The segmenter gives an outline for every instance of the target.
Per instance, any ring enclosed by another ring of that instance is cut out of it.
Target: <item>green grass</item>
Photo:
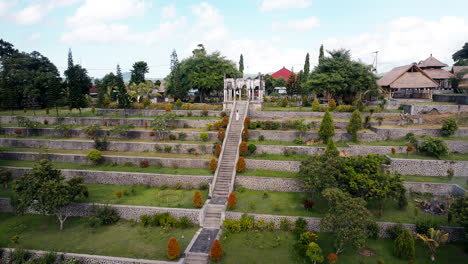
[[[265,264],[276,263],[309,263],[294,256],[293,246],[295,242],[295,236],[290,232],[275,230],[275,232],[261,231],[263,232],[242,232],[233,234],[227,239],[221,241],[224,249],[224,255],[220,262],[224,264],[247,263]],[[338,263],[353,264],[375,264],[378,260],[382,260],[386,263],[391,264],[406,264],[409,262],[396,258],[393,254],[393,247],[394,241],[390,239],[368,239],[365,247],[373,251],[375,255],[368,257],[358,254],[356,250],[349,248],[339,255]],[[452,243],[444,245],[437,249],[437,255],[435,263],[430,260],[427,247],[420,241],[416,241],[416,254],[415,263],[422,264],[437,263],[439,264],[464,263],[468,255],[463,249],[463,243]],[[317,242],[321,248],[325,259],[324,263],[328,263],[325,257],[330,253],[335,252],[333,244],[333,235],[329,233],[318,233],[319,239]],[[271,242],[279,239],[279,245]]]
[[[410,154],[402,153],[397,153],[395,154],[390,154],[388,155],[392,158],[409,159],[414,159],[433,160],[440,160],[461,161],[468,161],[468,153],[462,154],[456,154],[452,153],[448,155],[444,156],[443,156],[439,159],[438,158],[422,154],[423,153],[408,153]]]
[[[326,144],[316,144],[312,145],[296,144],[294,142],[280,141],[269,140],[259,141],[258,141],[253,140],[248,142],[251,143],[258,145],[272,145],[291,146],[311,147],[326,147]],[[335,144],[338,147],[347,147],[347,143],[342,141],[335,142]]]
[[[180,159],[211,159],[213,156],[209,154],[201,154],[197,156],[193,154],[177,153],[169,153],[149,152],[142,151],[144,152],[119,151],[101,151],[101,155],[116,156],[126,156],[149,157],[171,158]],[[91,150],[74,150],[62,149],[28,148],[16,148],[8,147],[3,149],[3,151],[26,152],[37,152],[45,154],[80,154],[85,155]]]
[[[463,188],[468,190],[468,177],[453,177],[452,181],[451,179],[450,181],[447,177],[437,176],[429,176],[409,175],[402,175],[404,181],[417,182],[441,183],[444,183],[457,184]]]
[[[51,108],[50,110],[49,108],[49,114],[46,114],[46,113],[45,109],[35,110],[36,111],[30,110],[29,109],[26,113],[22,110],[15,110],[12,112],[11,110],[1,111],[0,112],[0,116],[45,116],[56,117],[56,112],[55,108]],[[89,108],[82,109],[80,114],[79,110],[75,109],[69,110],[65,108],[59,108],[59,116],[64,117],[95,117],[96,115],[92,113],[91,109]]]
[[[276,154],[269,154],[263,153],[265,154],[256,154],[249,156],[245,157],[249,159],[268,160],[276,160],[295,161],[301,161],[305,160],[310,157],[309,155],[301,154],[296,154],[285,156],[286,155]]]
[[[54,167],[58,169],[88,170],[105,171],[135,172],[142,173],[168,174],[177,175],[202,175],[200,176],[213,175],[208,169],[186,168],[182,168],[162,167],[150,166],[146,168],[142,168],[136,165],[127,164],[117,165],[106,165],[108,164],[96,165],[97,166],[92,165],[76,163],[72,163],[54,162]],[[32,167],[36,162],[32,161],[10,160],[0,160],[0,166],[27,167]]]
[[[241,193],[236,191],[236,195],[238,199],[236,207],[233,211],[248,213],[268,214],[279,215],[303,216],[314,217],[323,217],[328,208],[326,201],[319,199],[314,199],[315,207],[308,210],[304,209],[302,202],[309,197],[304,193],[284,192],[268,192],[268,198],[263,198],[264,191],[247,190]],[[447,225],[447,217],[428,214],[420,210],[416,219],[414,213],[415,204],[412,198],[408,198],[408,207],[404,210],[398,210],[396,201],[385,201],[383,214],[380,217],[376,206],[369,204],[368,207],[374,216],[374,220],[379,221],[413,223],[420,218],[429,218],[441,225]]]
[[[174,236],[178,241],[181,247],[181,252],[183,252],[189,243],[198,228],[197,227],[185,229],[176,228],[165,231],[160,227],[143,227],[139,225],[132,227],[130,223],[126,221],[121,221],[114,225],[106,226],[101,226],[94,229],[88,227],[84,218],[71,217],[65,222],[64,230],[60,231],[57,221],[55,216],[26,215],[22,216],[16,216],[12,214],[0,213],[0,247],[18,247],[30,249],[89,254],[122,257],[162,260],[168,260],[166,253],[168,240]],[[19,244],[15,244],[9,240],[13,235],[20,235]]]
[[[82,197],[77,200],[77,202],[88,203],[113,204],[158,207],[185,208],[190,208],[194,209],[193,202],[193,195],[196,189],[191,190],[185,189],[181,189],[177,190],[173,189],[166,189],[156,188],[144,185],[121,185],[99,184],[84,184],[87,186],[89,193],[89,197]],[[0,193],[0,197],[10,197],[14,193],[10,190],[1,189]],[[206,200],[208,195],[208,190],[201,190],[202,195],[204,200]],[[123,191],[123,195],[120,199],[116,195],[117,191]],[[194,186],[193,187],[198,188],[198,186]]]

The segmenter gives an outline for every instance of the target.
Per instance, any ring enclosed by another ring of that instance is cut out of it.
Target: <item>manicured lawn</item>
[[[457,184],[461,187],[467,189],[468,189],[468,177],[453,177],[453,179],[449,181],[448,177],[436,176],[429,176],[409,175],[401,175],[404,179],[404,181],[421,182],[442,183],[446,183]]]
[[[193,186],[195,189],[190,190],[186,189],[181,189],[177,190],[168,188],[164,189],[151,187],[144,185],[121,185],[99,184],[84,184],[87,186],[89,193],[89,197],[83,197],[78,199],[77,202],[90,203],[113,204],[145,206],[160,207],[185,208],[195,208],[193,205],[193,194],[199,186]],[[13,194],[11,190],[0,189],[0,197],[9,197]],[[206,201],[208,194],[208,190],[201,190],[203,198]],[[123,192],[122,198],[118,198],[115,194],[119,191]]]
[[[305,193],[283,192],[268,192],[268,198],[264,198],[264,192],[246,189],[243,193],[236,191],[236,195],[238,199],[236,207],[233,211],[249,213],[298,216],[321,217],[327,212],[327,202],[320,199],[312,199],[315,203],[314,208],[306,210],[301,203],[308,197]],[[408,207],[404,210],[398,210],[396,201],[389,201],[385,203],[383,214],[379,217],[377,207],[369,203],[368,207],[373,214],[376,221],[382,221],[408,223],[414,223],[417,219],[414,215],[414,210],[415,204],[411,196],[408,200]],[[418,218],[429,218],[442,225],[447,225],[447,217],[443,216],[431,215],[422,211],[418,211]]]
[[[120,156],[125,156],[148,157],[152,157],[188,159],[210,159],[214,156],[210,154],[202,154],[198,155],[181,153],[165,153],[144,151],[140,152],[122,151],[101,151],[101,155]],[[5,151],[24,152],[38,152],[46,154],[46,153],[53,154],[55,153],[60,154],[81,154],[85,155],[91,150],[69,150],[63,149],[27,148],[13,148],[10,147],[2,149]],[[171,151],[175,152],[174,150]]]
[[[244,263],[268,264],[273,263],[309,263],[294,256],[293,246],[295,242],[294,235],[290,232],[276,230],[273,232],[264,231],[260,232],[244,232],[232,234],[228,239],[221,241],[224,249],[224,255],[220,262],[225,264]],[[393,247],[394,241],[390,239],[368,239],[365,247],[373,251],[375,255],[368,257],[358,254],[356,250],[348,247],[344,252],[340,254],[337,263],[354,264],[362,263],[365,264],[375,264],[379,260],[383,260],[383,263],[396,264],[407,264],[408,260],[400,260],[393,255]],[[462,243],[452,243],[441,246],[437,251],[436,261],[432,262],[429,257],[427,247],[420,241],[416,241],[416,254],[415,263],[440,263],[438,264],[464,263],[468,255],[464,252]],[[328,263],[325,257],[330,253],[335,252],[332,234],[326,233],[318,233],[319,239],[317,242],[322,249],[322,252],[325,259],[324,263]]]
[[[402,153],[397,153],[395,154],[390,154],[388,155],[392,158],[409,159],[415,159],[434,160],[442,160],[463,161],[468,161],[468,155],[467,153],[463,154],[456,154],[452,153],[448,155],[444,156],[443,156],[439,159],[438,158],[422,154],[423,153],[408,153],[410,154]]]
[[[0,213],[0,247],[19,247],[27,249],[31,249],[111,256],[147,259],[164,260],[168,260],[166,253],[167,249],[167,243],[171,237],[175,237],[178,241],[182,252],[184,251],[198,228],[196,227],[185,229],[176,228],[165,231],[160,227],[143,227],[139,225],[132,227],[130,223],[122,220],[118,224],[107,226],[101,226],[94,229],[89,227],[86,223],[86,219],[73,217],[68,219],[65,223],[64,230],[60,231],[55,216],[26,215],[22,216],[16,216],[12,214]],[[20,238],[18,244],[14,244],[10,239],[13,235],[19,235]]]
[[[287,156],[280,154],[255,154],[253,155],[245,157],[248,159],[268,160],[277,160],[296,161],[302,161],[307,159],[311,156],[303,154],[292,154]]]

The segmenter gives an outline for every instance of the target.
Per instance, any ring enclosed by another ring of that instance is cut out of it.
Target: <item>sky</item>
[[[237,63],[242,53],[246,73],[264,73],[275,72],[284,66],[296,72],[303,68],[305,57],[309,52],[311,65],[316,65],[321,43],[328,50],[343,48],[351,49],[352,58],[371,65],[378,50],[377,72],[385,72],[394,67],[425,60],[430,54],[449,65],[453,63],[451,55],[462,47],[468,40],[468,0],[441,1],[399,0],[386,1],[366,0],[341,1],[331,0],[240,0],[233,1],[157,0],[0,0],[0,38],[12,43],[19,50],[29,52],[36,50],[46,56],[63,72],[67,64],[68,49],[72,50],[74,61],[87,69],[91,76],[99,78],[112,71],[119,63],[124,72],[129,71],[133,63],[141,60],[148,63],[150,69],[147,78],[163,78],[169,73],[170,55],[174,48],[180,60],[191,55],[191,51],[201,42],[209,52],[219,51],[223,55]]]

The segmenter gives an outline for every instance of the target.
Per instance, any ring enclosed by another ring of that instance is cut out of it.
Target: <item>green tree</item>
[[[145,81],[145,74],[149,72],[149,69],[147,63],[143,61],[138,61],[133,64],[133,68],[131,71],[131,77],[129,82],[130,84],[135,83],[135,84],[144,83]]]
[[[287,81],[282,77],[278,77],[280,78],[274,79],[273,83],[273,87],[286,87]]]
[[[292,97],[293,95],[297,95],[297,83],[296,74],[295,74],[292,72],[291,72],[288,78],[286,85],[286,91],[289,97]]]
[[[322,254],[322,250],[318,244],[314,242],[310,242],[307,247],[306,254],[312,262],[313,263],[322,263],[324,260],[324,258]]]
[[[452,57],[455,62],[454,66],[468,66],[468,42],[466,42],[463,47],[452,55]]]
[[[353,142],[357,142],[358,140],[358,136],[357,132],[361,129],[362,129],[362,118],[360,113],[359,110],[355,110],[352,114],[349,122],[347,126],[347,132],[351,134],[352,134],[352,140]]]
[[[320,124],[320,127],[318,133],[319,137],[321,138],[324,143],[327,143],[329,139],[333,137],[335,134],[335,130],[332,116],[328,110],[325,113],[323,118]]]
[[[332,189],[327,189],[322,192],[322,196],[329,202],[329,208],[327,214],[322,219],[320,225],[322,230],[333,230],[334,244],[336,250],[336,254],[340,254],[347,247],[361,248],[369,235],[368,227],[372,224],[372,215],[365,206],[366,202],[360,198],[352,198],[349,194],[345,193],[338,189],[334,188]]]
[[[451,206],[449,210],[449,217],[454,220],[454,222],[464,227],[465,234],[467,234],[468,232],[468,197],[464,196],[457,198],[453,204]]]
[[[300,169],[297,175],[299,181],[304,190],[313,198],[314,198],[324,190],[328,188],[333,188],[338,186],[338,180],[343,174],[343,170],[345,159],[336,155],[329,155],[327,153],[324,155],[316,156],[312,156],[301,163]]]
[[[307,53],[306,56],[305,60],[304,67],[303,71],[306,77],[308,76],[310,72],[310,68],[309,53]]]
[[[334,142],[333,138],[330,138],[328,141],[326,148],[325,153],[331,155],[335,155],[335,156],[339,155],[339,151]]]
[[[123,108],[125,109],[129,107],[131,103],[129,95],[128,95],[126,87],[124,82],[122,73],[119,65],[117,65],[116,83],[117,91],[118,108]]]
[[[431,253],[431,260],[435,262],[436,249],[441,245],[447,242],[449,237],[448,233],[445,233],[440,230],[435,230],[434,228],[430,228],[428,231],[429,235],[427,236],[424,234],[417,234],[415,235],[425,243],[428,247]]]
[[[166,78],[167,87],[166,89],[166,93],[173,96],[174,98],[183,99],[187,97],[187,93],[188,91],[187,87],[182,85],[182,81],[181,78],[182,78],[180,70],[180,65],[176,51],[177,50],[173,50],[172,55],[171,53],[170,73]]]
[[[414,240],[411,233],[409,229],[405,228],[401,234],[397,237],[394,243],[394,251],[395,255],[401,259],[409,260],[414,259],[415,255],[415,247]]]
[[[263,78],[265,82],[265,90],[267,95],[269,95],[274,92],[274,79],[269,74],[265,74],[263,77]]]
[[[111,100],[116,100],[117,98],[117,92],[116,90],[118,82],[117,77],[114,73],[110,72],[103,77],[102,80],[98,81],[96,84],[98,90],[97,101],[97,106],[100,107],[104,107],[108,106]]]
[[[315,97],[312,103],[312,109],[314,112],[318,112],[320,109],[320,105],[317,97]]]
[[[89,94],[89,90],[92,85],[91,78],[87,75],[87,70],[83,68],[79,65],[73,65],[73,61],[71,51],[69,51],[68,65],[69,65],[68,69],[65,72],[66,81],[68,98],[67,102],[70,109],[76,108],[81,112],[81,108],[86,107],[87,103],[84,95]]]
[[[358,95],[362,94],[367,97],[371,96],[375,96],[379,94],[378,87],[376,81],[377,80],[376,76],[372,73],[370,65],[366,65],[360,62],[356,62],[351,60],[350,52],[347,50],[336,50],[327,52],[332,56],[320,59],[319,65],[315,67],[309,79],[308,85],[315,93],[320,94],[327,92],[331,93],[336,98],[340,98],[345,102],[350,103],[354,101]]]
[[[67,211],[66,207],[77,198],[81,196],[88,196],[88,191],[86,186],[82,182],[84,177],[75,177],[65,182],[60,170],[54,169],[52,164],[49,160],[43,159],[38,162],[31,171],[27,172],[20,178],[15,181],[13,188],[13,192],[12,203],[18,212],[24,213],[29,207],[45,215],[56,215],[60,224],[60,230],[63,230],[63,225],[69,215]]]
[[[239,72],[242,73],[244,72],[244,63],[243,56],[241,53],[239,63]]]
[[[324,48],[322,43],[319,50],[319,56],[318,60],[319,66],[320,64],[325,57],[324,54]]]

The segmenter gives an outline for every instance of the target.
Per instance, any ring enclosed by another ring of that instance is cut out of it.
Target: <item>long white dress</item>
[[[240,113],[236,112],[236,121],[240,120],[239,119],[239,114]]]

